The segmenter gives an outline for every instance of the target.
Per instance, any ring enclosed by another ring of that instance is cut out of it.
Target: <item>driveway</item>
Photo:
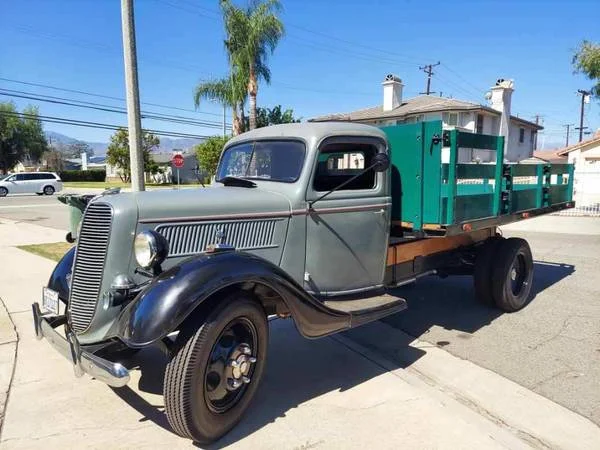
[[[454,355],[490,369],[589,418],[600,425],[600,219],[548,216],[504,228],[504,235],[522,237],[530,242],[535,262],[535,270],[533,290],[535,297],[525,309],[513,314],[501,314],[498,310],[479,305],[474,296],[471,277],[428,278],[399,290],[408,301],[409,309],[402,313],[383,320],[387,323],[411,335],[441,347]]]

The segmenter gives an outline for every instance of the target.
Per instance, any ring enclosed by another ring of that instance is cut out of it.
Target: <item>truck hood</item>
[[[291,208],[289,202],[284,196],[258,188],[252,188],[225,186],[217,186],[205,188],[176,190],[168,189],[134,193],[138,206],[138,221],[148,223],[159,223],[207,219],[221,220],[272,215],[289,215]]]

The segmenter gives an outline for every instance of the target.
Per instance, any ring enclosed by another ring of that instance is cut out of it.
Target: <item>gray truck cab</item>
[[[253,211],[260,210],[261,192],[281,195],[290,205],[284,209],[287,217],[282,222],[288,229],[271,260],[289,274],[310,293],[325,296],[354,293],[383,286],[386,250],[388,244],[391,204],[389,172],[371,170],[347,184],[340,186],[372,165],[376,154],[388,154],[386,135],[376,128],[364,125],[337,123],[331,124],[316,123],[282,125],[251,131],[233,139],[225,147],[217,175],[217,180],[229,176],[242,177],[255,183],[255,188]],[[251,156],[252,162],[239,165],[240,159]]]

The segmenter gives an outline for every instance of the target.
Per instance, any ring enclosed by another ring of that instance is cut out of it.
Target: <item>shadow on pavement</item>
[[[443,279],[433,276],[421,280],[417,283],[399,288],[394,290],[394,294],[406,298],[408,305],[408,309],[401,313],[388,317],[382,320],[394,327],[401,329],[417,338],[427,332],[434,324],[450,330],[456,330],[471,334],[489,324],[495,319],[504,313],[499,309],[483,305],[476,299],[471,276],[454,276]],[[534,301],[538,294],[549,287],[574,273],[575,269],[573,265],[534,261],[534,277],[530,302]],[[437,343],[443,346],[445,342]]]
[[[229,433],[220,440],[207,448],[221,448],[236,442],[253,433],[280,418],[286,416],[287,412],[312,399],[332,391],[344,391],[385,373],[385,369],[374,364],[330,338],[324,338],[320,340],[308,340],[301,337],[289,320],[276,320],[271,323],[270,345],[266,372],[256,396],[241,422]],[[132,360],[132,365],[138,365],[141,375],[138,387],[140,391],[162,394],[164,374],[166,359],[158,349],[149,349],[141,352]],[[124,401],[144,416],[144,420],[151,420],[161,427],[171,431],[162,405],[152,405],[131,388],[127,387],[113,390]],[[403,360],[408,366],[421,357],[425,352],[407,346]]]

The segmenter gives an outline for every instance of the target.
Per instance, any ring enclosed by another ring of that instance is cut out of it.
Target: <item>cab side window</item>
[[[319,192],[328,191],[338,186],[371,165],[372,159],[377,152],[377,148],[375,145],[359,143],[334,143],[322,147],[319,154],[316,172],[313,183],[313,188]],[[362,190],[375,188],[376,182],[376,174],[373,170],[369,172],[351,182],[340,190]]]

